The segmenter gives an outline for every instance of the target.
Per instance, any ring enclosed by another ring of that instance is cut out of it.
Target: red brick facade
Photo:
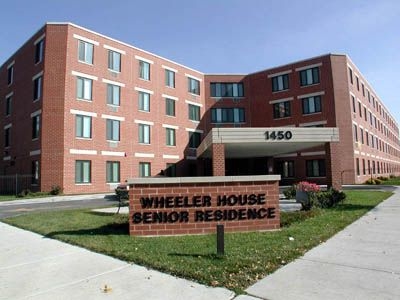
[[[256,158],[269,164],[263,174],[279,172],[281,164],[293,164],[293,174],[282,177],[282,184],[289,184],[303,179],[320,183],[360,183],[371,177],[399,174],[399,132],[397,123],[354,64],[346,55],[326,55],[246,75],[208,75],[113,39],[69,23],[48,23],[36,33],[0,67],[0,97],[4,104],[0,106],[3,127],[0,142],[3,154],[0,164],[0,174],[36,174],[26,189],[48,191],[54,186],[60,186],[66,194],[79,193],[111,192],[118,183],[140,175],[140,170],[151,176],[166,172],[167,166],[171,166],[169,175],[184,176],[224,174],[235,164],[258,165],[258,160],[220,162],[216,170],[208,160],[196,160],[196,149],[189,142],[189,135],[197,133],[202,140],[213,127],[247,127],[310,126],[339,127],[340,141],[339,146],[320,147],[296,153],[288,153],[274,157]],[[232,83],[243,83],[244,97],[212,97],[210,84],[215,82]],[[216,123],[212,119],[212,110],[221,108],[244,109],[244,119],[239,122]],[[322,108],[319,113],[303,114],[302,97],[320,94]],[[300,70],[313,67],[319,69],[319,83],[300,86]],[[77,99],[78,78],[91,79],[91,100]],[[77,137],[77,116],[91,117],[90,137]],[[82,41],[93,45],[93,63],[79,61],[78,45]],[[306,167],[307,161],[325,161],[325,174],[321,176],[308,176]],[[289,88],[280,91],[272,92],[272,77],[288,73]],[[290,102],[290,116],[274,118],[274,104],[285,99]],[[107,104],[108,84],[120,86],[120,104],[115,106]],[[119,141],[111,142],[107,139],[107,120],[119,121]],[[110,50],[121,54],[121,72],[111,72],[108,67]],[[139,92],[150,93],[149,112],[139,108]],[[140,61],[149,63],[150,81],[139,78]],[[139,142],[139,126],[149,126],[150,139],[148,143]],[[188,91],[189,77],[199,81],[199,95]],[[175,73],[175,88],[166,85],[166,69]],[[43,40],[43,58],[35,63],[37,44]],[[35,81],[40,77],[42,83],[38,99],[33,99]],[[119,179],[114,173],[107,175],[107,165],[119,164]],[[33,121],[38,115],[40,122],[38,137],[33,137]],[[174,113],[167,113],[166,97],[174,103]],[[189,115],[189,107],[198,107],[199,118]],[[10,85],[7,81],[9,67],[13,69],[13,79]],[[11,113],[5,103],[12,98]],[[80,170],[76,164],[85,164],[85,171]],[[358,142],[355,138],[354,128],[358,128]],[[167,146],[168,133],[174,136]],[[355,99],[355,109],[352,104],[352,95]],[[353,84],[349,78],[352,69]],[[364,106],[368,116],[365,120]],[[357,76],[359,81],[358,89],[356,83]]]
[[[183,183],[153,184],[132,184],[129,191],[130,197],[130,234],[139,236],[160,235],[203,234],[216,232],[216,224],[223,224],[226,232],[253,231],[279,229],[280,223],[278,181],[239,181],[235,182]],[[170,208],[143,208],[142,201],[143,197],[163,199],[170,197]],[[184,207],[184,200],[184,196],[188,196],[188,205],[196,205],[191,207]],[[179,197],[179,206],[183,207],[176,207],[175,197]],[[246,198],[250,199],[246,205],[240,205],[240,200],[243,204]],[[216,200],[222,196],[226,196],[223,201]]]

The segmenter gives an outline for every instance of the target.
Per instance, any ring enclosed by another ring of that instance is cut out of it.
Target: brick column
[[[217,144],[213,143],[212,146],[212,164],[213,176],[225,176],[225,148],[224,144]]]
[[[341,169],[340,160],[338,157],[338,153],[339,153],[338,149],[339,145],[338,143],[326,143],[325,145],[326,157],[326,171],[327,185],[328,187],[332,187],[338,190],[342,189]]]

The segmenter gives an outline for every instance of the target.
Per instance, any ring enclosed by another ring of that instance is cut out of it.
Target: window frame
[[[12,103],[13,95],[9,95],[11,96],[6,97],[5,102],[5,115],[6,117],[11,115],[12,111]]]
[[[35,65],[41,63],[43,61],[44,51],[44,38],[43,38],[35,44],[35,48],[34,61]]]
[[[189,133],[189,138],[188,147],[191,149],[197,149],[197,148],[201,143],[201,133],[199,132],[190,132],[189,130],[188,135]]]
[[[43,75],[42,75],[40,76],[39,76],[33,80],[33,101],[37,101],[41,99],[42,95],[43,85]]]
[[[75,136],[76,138],[85,139],[91,139],[92,137],[92,116],[82,115],[77,114],[76,116],[75,114]],[[87,132],[87,130],[85,125],[87,125],[87,122],[84,121],[87,120],[89,119],[89,136],[85,136],[85,132]],[[78,124],[79,120],[81,120],[81,130],[77,130],[79,129],[79,125]]]
[[[79,62],[91,65],[93,65],[94,57],[94,44],[91,43],[86,41],[80,40],[78,38],[78,60]],[[84,46],[83,47],[83,48],[80,47]]]
[[[176,145],[176,130],[175,128],[171,128],[167,127],[165,128],[166,140],[166,146],[173,147],[177,146]]]
[[[150,101],[150,93],[145,92],[141,91],[138,91],[138,110],[144,112],[150,112]]]
[[[326,163],[324,159],[314,159],[310,160],[306,160],[306,177],[312,178],[321,177],[326,177]],[[310,170],[309,166],[312,165]]]
[[[167,97],[168,98],[165,98],[166,111],[165,112],[166,116],[175,117],[176,117],[176,109],[175,100],[172,99]],[[171,112],[174,114],[170,114],[170,109],[168,108],[170,108],[168,104],[172,104],[172,106],[171,106],[173,111]]]
[[[120,181],[120,161],[106,161],[106,183],[119,183]],[[116,174],[113,173],[116,172]],[[117,167],[116,169],[114,168]]]
[[[139,78],[143,80],[150,81],[151,77],[150,63],[142,60],[139,60]]]
[[[78,76],[77,75],[76,85],[77,83],[76,92],[76,96],[78,100],[88,101],[92,101],[93,99],[93,80],[89,78]],[[80,84],[81,86],[81,91],[82,97],[80,97],[80,92],[79,94]],[[89,93],[89,98],[85,98],[85,94],[88,93]],[[89,81],[90,85],[88,85],[84,84]],[[89,88],[89,91],[87,92],[86,93],[86,88]],[[80,83],[81,81],[81,85]]]
[[[75,160],[75,184],[91,184],[91,170],[92,172],[91,160]],[[88,170],[85,170],[85,166],[88,167]]]
[[[291,101],[281,101],[283,102],[274,103],[273,106],[273,118],[276,119],[286,118],[291,117]]]
[[[191,77],[188,77],[188,92],[195,95],[200,95],[200,81]]]
[[[320,74],[319,67],[312,67],[314,68],[310,68],[303,70],[302,69],[299,73],[300,81],[300,86],[303,87],[318,84],[320,83]]]
[[[110,119],[106,119],[106,140],[112,142],[119,142],[120,140],[120,123],[122,123],[118,120]],[[117,137],[114,136],[115,132],[116,133],[115,129],[116,131],[115,127],[119,128],[118,129]]]
[[[39,139],[40,133],[40,114],[38,114],[32,117],[32,140],[34,140]]]
[[[107,105],[120,106],[121,92],[121,88],[120,86],[108,83],[107,86]],[[115,92],[116,91],[118,92]]]
[[[166,86],[171,88],[175,88],[175,72],[171,70],[167,69],[165,69],[165,84]],[[172,77],[171,75],[172,73]]]
[[[151,143],[151,126],[147,124],[138,123],[138,143],[141,144],[150,145]],[[147,135],[145,134],[148,133]],[[147,129],[147,133],[146,131]]]
[[[211,123],[216,124],[242,124],[246,122],[245,115],[245,108],[241,107],[236,108],[229,107],[231,108],[227,108],[223,107],[225,108],[211,108]]]
[[[321,95],[316,95],[318,96],[314,96],[303,98],[301,98],[302,102],[302,111],[303,115],[308,115],[312,114],[321,113],[322,111],[322,99]],[[314,109],[312,112],[310,109],[310,103],[312,99]],[[318,109],[319,107],[319,111]]]
[[[275,76],[271,78],[272,90],[273,93],[278,92],[285,91],[289,90],[289,74],[283,74],[281,75]],[[280,87],[280,80],[281,78],[282,88],[280,88]]]
[[[188,116],[189,120],[196,122],[200,122],[200,114],[201,116],[200,110],[200,106],[189,103],[188,104]]]
[[[14,65],[12,65],[7,68],[7,84],[9,87],[12,83],[13,85],[14,79]]]
[[[120,73],[121,71],[122,60],[122,56],[119,52],[111,50],[108,50],[108,68],[110,71]],[[115,58],[118,57],[118,59]]]
[[[139,162],[139,166],[138,164],[139,170],[139,177],[151,177],[151,163],[149,162]]]

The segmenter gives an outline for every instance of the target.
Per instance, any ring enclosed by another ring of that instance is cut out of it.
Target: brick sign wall
[[[138,236],[195,234],[215,233],[217,224],[224,224],[226,232],[231,232],[235,231],[240,232],[278,229],[280,225],[279,198],[278,181],[280,176],[271,175],[269,176],[243,176],[235,177],[233,182],[230,177],[209,177],[212,182],[208,182],[203,178],[194,178],[194,182],[189,182],[191,178],[170,178],[162,179],[154,178],[133,180],[130,184],[129,196],[130,200],[130,234]]]

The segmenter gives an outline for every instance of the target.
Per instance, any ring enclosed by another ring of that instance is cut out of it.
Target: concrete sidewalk
[[[102,194],[92,194],[74,195],[52,196],[40,198],[32,198],[16,200],[5,201],[1,201],[0,203],[0,207],[4,206],[8,206],[24,204],[31,204],[50,203],[54,202],[75,201],[79,201],[97,199],[104,199],[109,197],[110,198],[114,197],[115,193],[104,193]]]
[[[213,288],[151,270],[77,247],[54,240],[1,223],[0,224],[0,299],[63,299],[172,299],[189,299],[193,300],[202,299],[231,299],[235,296],[231,291],[221,288]],[[109,290],[108,292],[104,292],[105,284]]]
[[[400,192],[398,188],[394,195],[361,218],[337,234],[326,242],[308,252],[302,257],[278,270],[247,289],[248,294],[262,299],[275,300],[283,299],[288,300],[294,299],[298,300],[305,299],[309,300],[316,299],[332,300],[343,299],[400,299]]]

